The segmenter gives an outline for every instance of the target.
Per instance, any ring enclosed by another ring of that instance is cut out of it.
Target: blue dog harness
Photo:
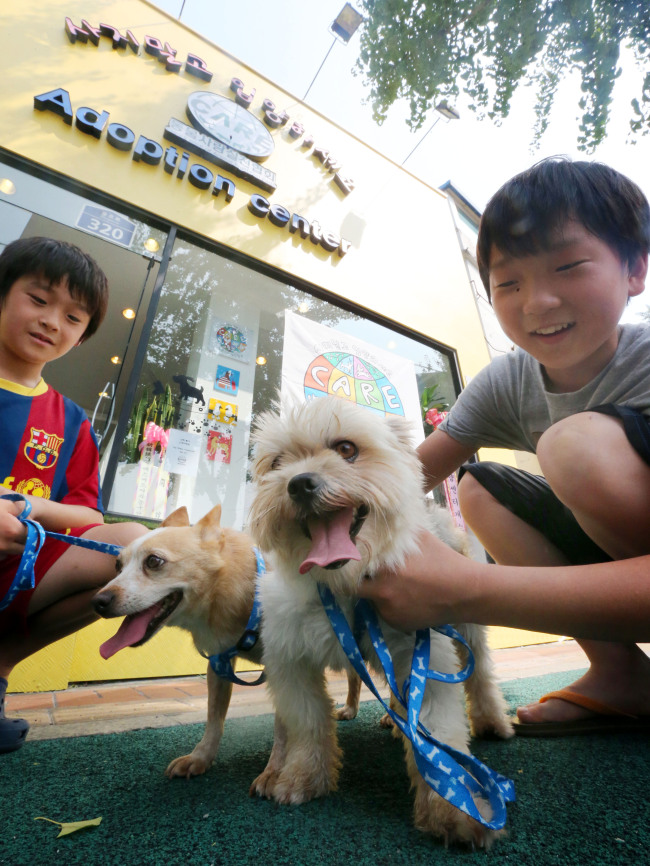
[[[257,565],[257,573],[253,607],[244,633],[235,645],[229,649],[211,656],[206,656],[213,671],[219,677],[240,685],[249,686],[255,686],[265,682],[265,672],[263,671],[255,681],[246,681],[238,677],[235,673],[232,662],[233,658],[241,652],[252,649],[259,639],[262,615],[262,608],[260,596],[260,589],[261,579],[266,572],[265,562],[259,550],[254,546]]]
[[[18,519],[27,527],[27,535],[23,554],[16,573],[7,593],[0,603],[0,611],[6,609],[13,601],[19,591],[33,589],[35,585],[35,575],[34,568],[37,557],[47,537],[108,554],[116,557],[122,548],[117,545],[45,530],[39,523],[29,518],[32,508],[30,503],[22,494],[5,494],[1,498],[13,501],[22,501],[24,505],[23,511],[18,515]]]
[[[349,661],[364,683],[380,702],[397,727],[412,743],[415,762],[422,777],[432,789],[458,809],[466,813],[487,828],[497,830],[504,827],[506,819],[506,803],[515,800],[514,783],[485,765],[476,757],[459,751],[435,739],[419,719],[427,679],[450,683],[461,683],[472,674],[474,666],[473,654],[464,638],[448,624],[433,629],[463,644],[469,655],[465,669],[456,673],[448,674],[429,669],[430,643],[430,629],[417,630],[410,676],[400,690],[396,680],[391,655],[383,637],[375,611],[366,600],[358,600],[355,609],[355,620],[364,622],[392,692],[406,712],[406,719],[391,709],[380,696],[367,670],[354,635],[332,592],[325,585],[319,584],[318,588],[322,603],[334,631]],[[492,819],[488,821],[478,811],[472,795],[476,795],[487,800],[492,810]]]

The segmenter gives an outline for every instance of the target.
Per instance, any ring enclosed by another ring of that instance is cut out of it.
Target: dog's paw
[[[471,718],[471,727],[472,735],[478,738],[491,739],[489,738],[509,739],[515,735],[512,717],[502,714],[483,716],[474,713]]]
[[[280,772],[267,766],[263,772],[254,780],[249,789],[249,796],[256,796],[268,799],[273,799],[275,788],[278,778]]]
[[[394,729],[395,725],[391,717],[387,712],[379,719],[379,724],[382,728],[389,729]]]
[[[359,707],[351,706],[347,703],[345,706],[338,708],[334,710],[334,716],[337,720],[341,721],[352,720],[357,716],[358,708]]]
[[[192,777],[204,774],[213,762],[193,753],[192,754],[181,756],[171,761],[165,771],[166,778],[183,777],[188,779]]]
[[[316,774],[306,769],[295,772],[283,772],[276,781],[272,796],[277,803],[288,805],[299,805],[320,797],[325,796],[337,788],[336,779],[332,779],[329,774]]]
[[[414,823],[417,829],[441,839],[447,848],[450,845],[464,845],[473,849],[489,849],[498,838],[506,834],[506,830],[491,830],[455,807],[438,795],[420,778],[415,786],[416,792],[414,810]],[[491,810],[486,801],[480,800],[477,804],[479,811],[487,817]]]
[[[268,766],[253,782],[249,792],[251,796],[258,796],[271,799],[281,804],[298,805],[328,794],[336,789],[340,764],[337,752],[331,765],[327,766],[318,761],[288,764],[280,769]]]

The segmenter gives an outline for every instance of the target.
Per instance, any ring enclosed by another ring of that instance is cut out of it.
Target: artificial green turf
[[[383,710],[377,702],[364,703],[356,720],[339,724],[339,739],[345,755],[338,792],[296,808],[248,797],[249,784],[264,767],[272,742],[272,715],[228,720],[218,760],[205,776],[189,780],[166,780],[162,771],[173,757],[190,751],[202,734],[197,725],[27,743],[20,751],[0,757],[0,863],[15,866],[149,866],[197,866],[253,864],[404,866],[415,864],[491,864],[581,866],[615,866],[650,862],[648,788],[650,765],[647,736],[636,734],[473,742],[473,752],[487,764],[515,781],[518,802],[508,806],[508,835],[486,853],[450,849],[414,830],[411,821],[411,801],[401,745],[377,724]],[[566,673],[505,683],[504,692],[513,707],[572,681],[576,674]],[[35,819],[38,815],[65,822],[103,817],[101,825],[57,840],[58,827]]]

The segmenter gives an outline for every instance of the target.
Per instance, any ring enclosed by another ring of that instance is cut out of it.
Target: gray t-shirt
[[[540,435],[554,423],[573,414],[606,403],[615,403],[630,406],[650,416],[650,324],[626,324],[621,326],[619,343],[613,359],[592,381],[578,391],[566,393],[551,393],[546,390],[541,365],[530,355],[519,349],[495,359],[469,382],[439,428],[462,444],[474,447],[497,447],[534,452]]]

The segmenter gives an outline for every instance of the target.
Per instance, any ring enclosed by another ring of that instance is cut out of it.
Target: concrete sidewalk
[[[205,676],[105,683],[75,686],[62,691],[8,695],[6,701],[6,715],[26,718],[31,726],[28,739],[39,740],[206,722],[207,689]],[[523,647],[495,650],[493,656],[499,681],[504,681],[587,667],[586,658],[575,642],[569,640]],[[265,686],[253,688],[235,685],[228,718],[271,713],[272,707]],[[347,688],[346,676],[332,673],[328,678],[331,696],[339,703],[344,703]],[[242,673],[241,679],[256,679],[260,672]],[[373,699],[365,686],[362,690],[361,700]]]

